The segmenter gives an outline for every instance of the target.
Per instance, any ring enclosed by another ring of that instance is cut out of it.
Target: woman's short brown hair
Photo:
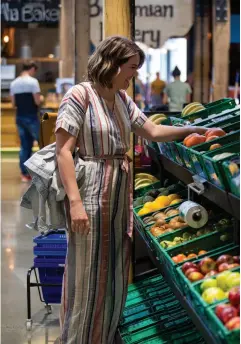
[[[128,59],[137,54],[140,56],[140,60],[138,68],[142,66],[145,60],[145,56],[144,52],[140,49],[136,43],[124,37],[120,36],[111,36],[106,39],[99,44],[96,50],[90,57],[88,63],[88,80],[95,83],[99,83],[102,87],[106,87],[111,88],[113,78],[117,73],[120,66],[128,61]]]

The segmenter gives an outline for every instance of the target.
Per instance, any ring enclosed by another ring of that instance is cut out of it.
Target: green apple
[[[225,299],[225,295],[224,291],[220,288],[216,287],[212,287],[207,289],[202,293],[202,297],[206,303],[211,304],[217,301]]]
[[[238,272],[231,272],[229,275],[227,283],[227,286],[228,290],[235,286],[239,286],[240,284],[240,273]]]
[[[202,292],[209,288],[213,287],[217,287],[217,283],[216,279],[208,278],[201,284],[200,288]]]
[[[216,279],[217,283],[217,286],[223,290],[224,291],[228,291],[228,286],[229,276],[231,273],[231,272],[227,270],[217,275]]]

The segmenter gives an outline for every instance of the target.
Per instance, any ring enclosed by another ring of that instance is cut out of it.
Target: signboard
[[[194,0],[135,0],[135,37],[136,41],[141,42],[152,48],[159,48],[171,37],[181,37],[187,34],[193,24],[194,19],[193,12]],[[103,27],[102,20],[102,0],[90,0],[91,30],[91,37],[92,41],[96,46],[102,39],[102,31]]]
[[[27,24],[32,23],[58,24],[60,14],[59,1],[57,0],[50,1],[46,0],[38,1],[1,1],[1,21],[14,25],[14,24],[23,23]]]
[[[193,4],[194,0],[135,0],[135,14],[136,18],[135,27],[135,35],[136,41],[141,42],[152,48],[160,48],[169,37],[185,36],[193,24]],[[60,9],[59,5],[60,1],[56,0],[48,1],[49,0],[27,1],[5,1],[1,2],[1,16],[2,22],[7,22],[13,25],[19,23],[35,23],[58,24],[60,15]],[[92,43],[96,46],[103,38],[102,8],[103,0],[90,0],[90,17],[91,37]]]

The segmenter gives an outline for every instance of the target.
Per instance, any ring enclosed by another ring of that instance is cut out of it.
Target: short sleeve
[[[163,92],[169,96],[169,89],[168,85],[165,87]]]
[[[192,92],[190,85],[187,83],[187,94],[191,94]]]
[[[142,128],[145,123],[147,120],[147,118],[144,113],[140,110],[132,99],[132,98],[127,95],[127,93],[125,93],[127,108],[131,123],[131,127],[132,131],[135,131],[135,129]]]
[[[32,85],[32,93],[34,94],[42,92],[40,91],[40,87],[39,83],[37,79],[34,79],[34,81]]]
[[[13,96],[14,96],[14,88],[13,84],[14,86],[13,81],[10,85],[10,95]]]
[[[78,136],[80,129],[83,123],[86,110],[86,92],[84,88],[78,85],[76,85],[69,89],[63,98],[59,108],[56,124],[55,134],[60,127],[70,134],[76,137]]]

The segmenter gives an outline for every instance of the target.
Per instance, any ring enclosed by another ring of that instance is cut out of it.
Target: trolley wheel
[[[26,322],[26,327],[27,331],[31,331],[32,327],[32,320],[31,319],[27,319]]]
[[[47,314],[52,314],[52,306],[47,304],[46,303],[45,308],[47,312]]]

